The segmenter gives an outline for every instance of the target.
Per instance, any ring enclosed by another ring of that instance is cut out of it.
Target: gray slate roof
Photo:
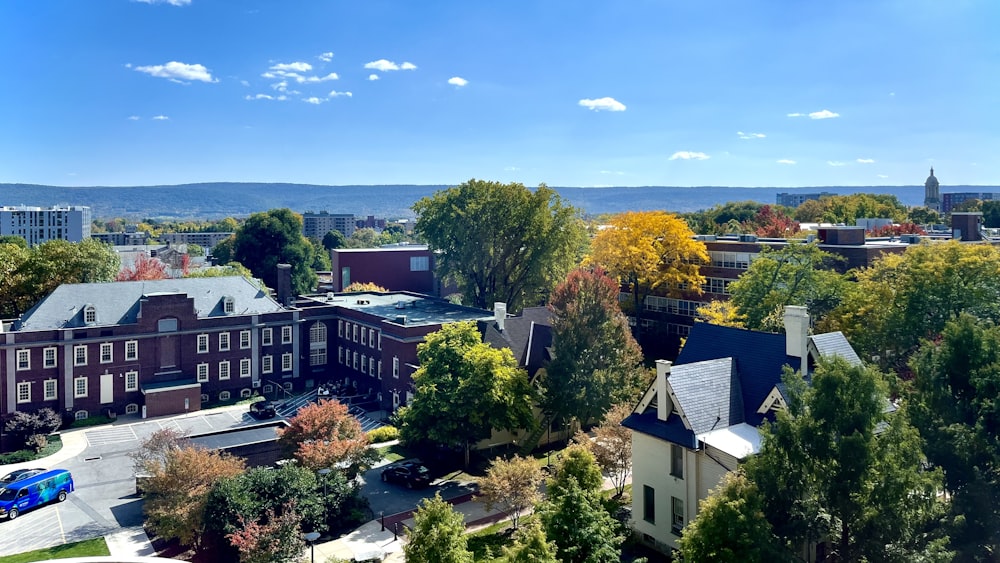
[[[94,305],[98,321],[92,326],[107,326],[119,324],[131,324],[136,322],[140,301],[145,295],[162,294],[185,294],[194,299],[194,306],[199,318],[226,316],[223,310],[223,296],[233,297],[235,304],[234,315],[248,315],[282,311],[282,307],[257,286],[241,276],[210,278],[188,278],[147,281],[74,284],[63,284],[22,316],[15,330],[38,330],[85,327],[83,312],[85,305]]]
[[[851,365],[856,366],[861,365],[862,362],[841,331],[813,335],[809,337],[820,356],[825,358],[835,356],[841,357],[848,361]]]
[[[478,325],[484,341],[495,348],[510,348],[520,366],[526,368],[532,377],[548,357],[547,349],[552,343],[551,325],[553,314],[545,307],[525,307],[519,316],[507,317],[504,321],[504,332],[497,330],[495,320],[481,320]],[[532,349],[528,350],[529,341]],[[530,355],[530,366],[528,361]]]
[[[733,358],[718,359],[673,366],[668,381],[695,435],[699,435],[717,428],[723,428],[743,422],[743,408],[740,388]]]

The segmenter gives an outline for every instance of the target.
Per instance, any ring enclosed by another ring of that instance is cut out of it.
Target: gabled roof
[[[739,381],[734,368],[734,362],[731,357],[675,366],[668,377],[668,385],[680,405],[680,410],[684,413],[693,432],[697,435],[742,422],[744,417]]]
[[[226,316],[222,302],[224,297],[233,297],[235,305],[234,315],[248,315],[282,311],[282,307],[257,286],[240,276],[209,278],[188,278],[146,281],[73,284],[63,284],[22,316],[16,325],[16,330],[41,330],[61,328],[78,328],[88,326],[104,326],[135,323],[140,309],[140,303],[144,296],[182,294],[194,299],[194,307],[199,318]],[[83,309],[88,305],[94,305],[98,321],[91,325],[84,322]]]
[[[695,434],[685,426],[679,415],[671,414],[666,421],[658,420],[655,407],[642,413],[634,413],[620,423],[625,427],[638,432],[656,437],[666,441],[678,444],[691,449],[697,449],[697,442]]]
[[[523,309],[519,316],[507,317],[504,321],[504,331],[498,330],[495,320],[481,320],[478,324],[484,342],[496,348],[509,348],[520,366],[527,370],[530,378],[549,357],[548,348],[552,342],[552,334],[551,330],[552,314],[546,307],[529,307]]]
[[[815,335],[810,336],[810,343],[815,346],[815,351],[822,357],[827,357],[840,356],[854,366],[862,365],[862,362],[841,331],[834,332]]]

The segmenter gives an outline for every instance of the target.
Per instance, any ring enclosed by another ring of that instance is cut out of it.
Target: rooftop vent
[[[703,235],[696,235],[696,240],[701,241],[714,241],[718,240],[716,235],[707,235],[701,234]]]
[[[405,325],[406,323],[407,317],[404,315],[400,315],[395,318],[395,323],[398,324]]]
[[[753,243],[757,242],[758,238],[756,235],[750,234],[740,234],[738,237],[739,242],[746,242]]]

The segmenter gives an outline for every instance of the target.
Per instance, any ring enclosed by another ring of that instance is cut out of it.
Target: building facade
[[[333,286],[336,291],[341,291],[353,282],[372,283],[392,291],[408,291],[431,295],[440,295],[435,276],[435,262],[433,254],[426,245],[396,245],[378,248],[352,249],[335,249],[331,251]]]
[[[784,192],[776,194],[776,204],[779,205],[789,207],[797,207],[807,200],[817,200],[823,197],[827,197],[837,195],[829,192],[811,193],[793,193]]]
[[[12,235],[24,238],[31,247],[50,240],[66,240],[72,242],[78,242],[91,237],[91,208],[82,206],[53,207],[49,208],[22,206],[2,206],[0,210],[0,236]]]
[[[230,232],[176,232],[174,233],[163,233],[158,237],[161,242],[167,244],[195,244],[202,247],[207,251],[236,233]]]
[[[354,232],[356,228],[355,218],[353,214],[331,214],[325,211],[320,212],[307,212],[303,214],[303,235],[309,238],[322,240],[325,235],[332,230],[336,230],[340,232],[346,237],[350,237]]]

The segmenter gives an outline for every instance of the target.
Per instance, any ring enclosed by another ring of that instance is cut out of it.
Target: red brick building
[[[331,251],[333,286],[336,291],[341,291],[353,282],[374,283],[391,291],[408,291],[429,295],[440,295],[438,284],[435,275],[435,262],[433,253],[429,251],[426,245],[404,245],[359,249],[335,249]]]

